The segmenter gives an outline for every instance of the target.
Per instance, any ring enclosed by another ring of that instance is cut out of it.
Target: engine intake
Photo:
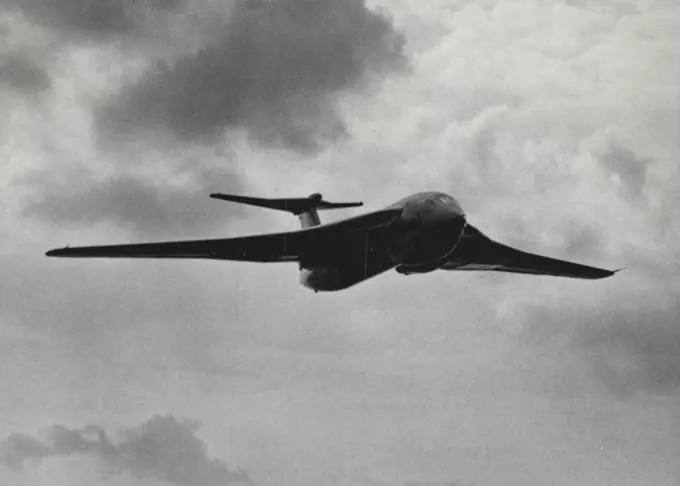
[[[407,237],[404,245],[395,259],[399,264],[395,270],[399,273],[403,274],[418,273],[428,273],[441,267],[448,259],[458,245],[462,237],[466,222],[463,216],[449,219],[429,228],[416,231]]]

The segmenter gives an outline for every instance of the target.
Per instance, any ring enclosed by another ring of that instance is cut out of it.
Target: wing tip
[[[63,248],[53,249],[46,252],[45,255],[49,257],[54,257],[65,256],[69,247],[65,247]]]
[[[235,202],[231,196],[231,195],[219,193],[213,193],[209,194],[210,198]]]
[[[613,276],[623,270],[627,268],[626,267],[622,267],[614,270],[601,270],[601,274],[600,272],[599,275],[593,277],[593,279],[599,279],[608,278]]]

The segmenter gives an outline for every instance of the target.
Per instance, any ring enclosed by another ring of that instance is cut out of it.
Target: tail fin
[[[320,221],[317,210],[337,209],[362,206],[364,202],[334,203],[323,200],[322,194],[315,193],[306,198],[289,198],[271,199],[222,194],[215,193],[210,195],[211,198],[219,199],[244,204],[289,212],[298,216],[303,228],[318,226]]]

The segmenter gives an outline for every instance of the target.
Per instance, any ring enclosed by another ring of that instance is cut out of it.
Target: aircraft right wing
[[[281,233],[222,239],[214,239],[115,245],[68,247],[47,251],[46,256],[63,257],[90,258],[178,258],[217,259],[241,261],[271,262],[282,261],[294,261],[300,251],[299,239],[292,235]]]
[[[495,271],[587,279],[599,279],[611,276],[619,270],[612,271],[525,252],[494,241],[473,226],[468,224],[460,244],[460,248],[454,252],[454,258],[443,266],[444,270],[460,270]]]
[[[232,238],[116,245],[76,247],[67,247],[48,251],[47,256],[64,257],[93,258],[189,258],[263,262],[275,262],[298,261],[302,259],[320,261],[331,259],[341,253],[347,246],[349,242],[363,240],[365,234],[387,226],[402,211],[393,209],[387,209],[324,225],[292,232],[265,234]]]

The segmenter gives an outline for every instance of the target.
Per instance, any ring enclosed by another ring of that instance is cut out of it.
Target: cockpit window
[[[435,200],[443,203],[448,204],[455,202],[453,198],[451,196],[445,195],[438,195],[433,198]]]

